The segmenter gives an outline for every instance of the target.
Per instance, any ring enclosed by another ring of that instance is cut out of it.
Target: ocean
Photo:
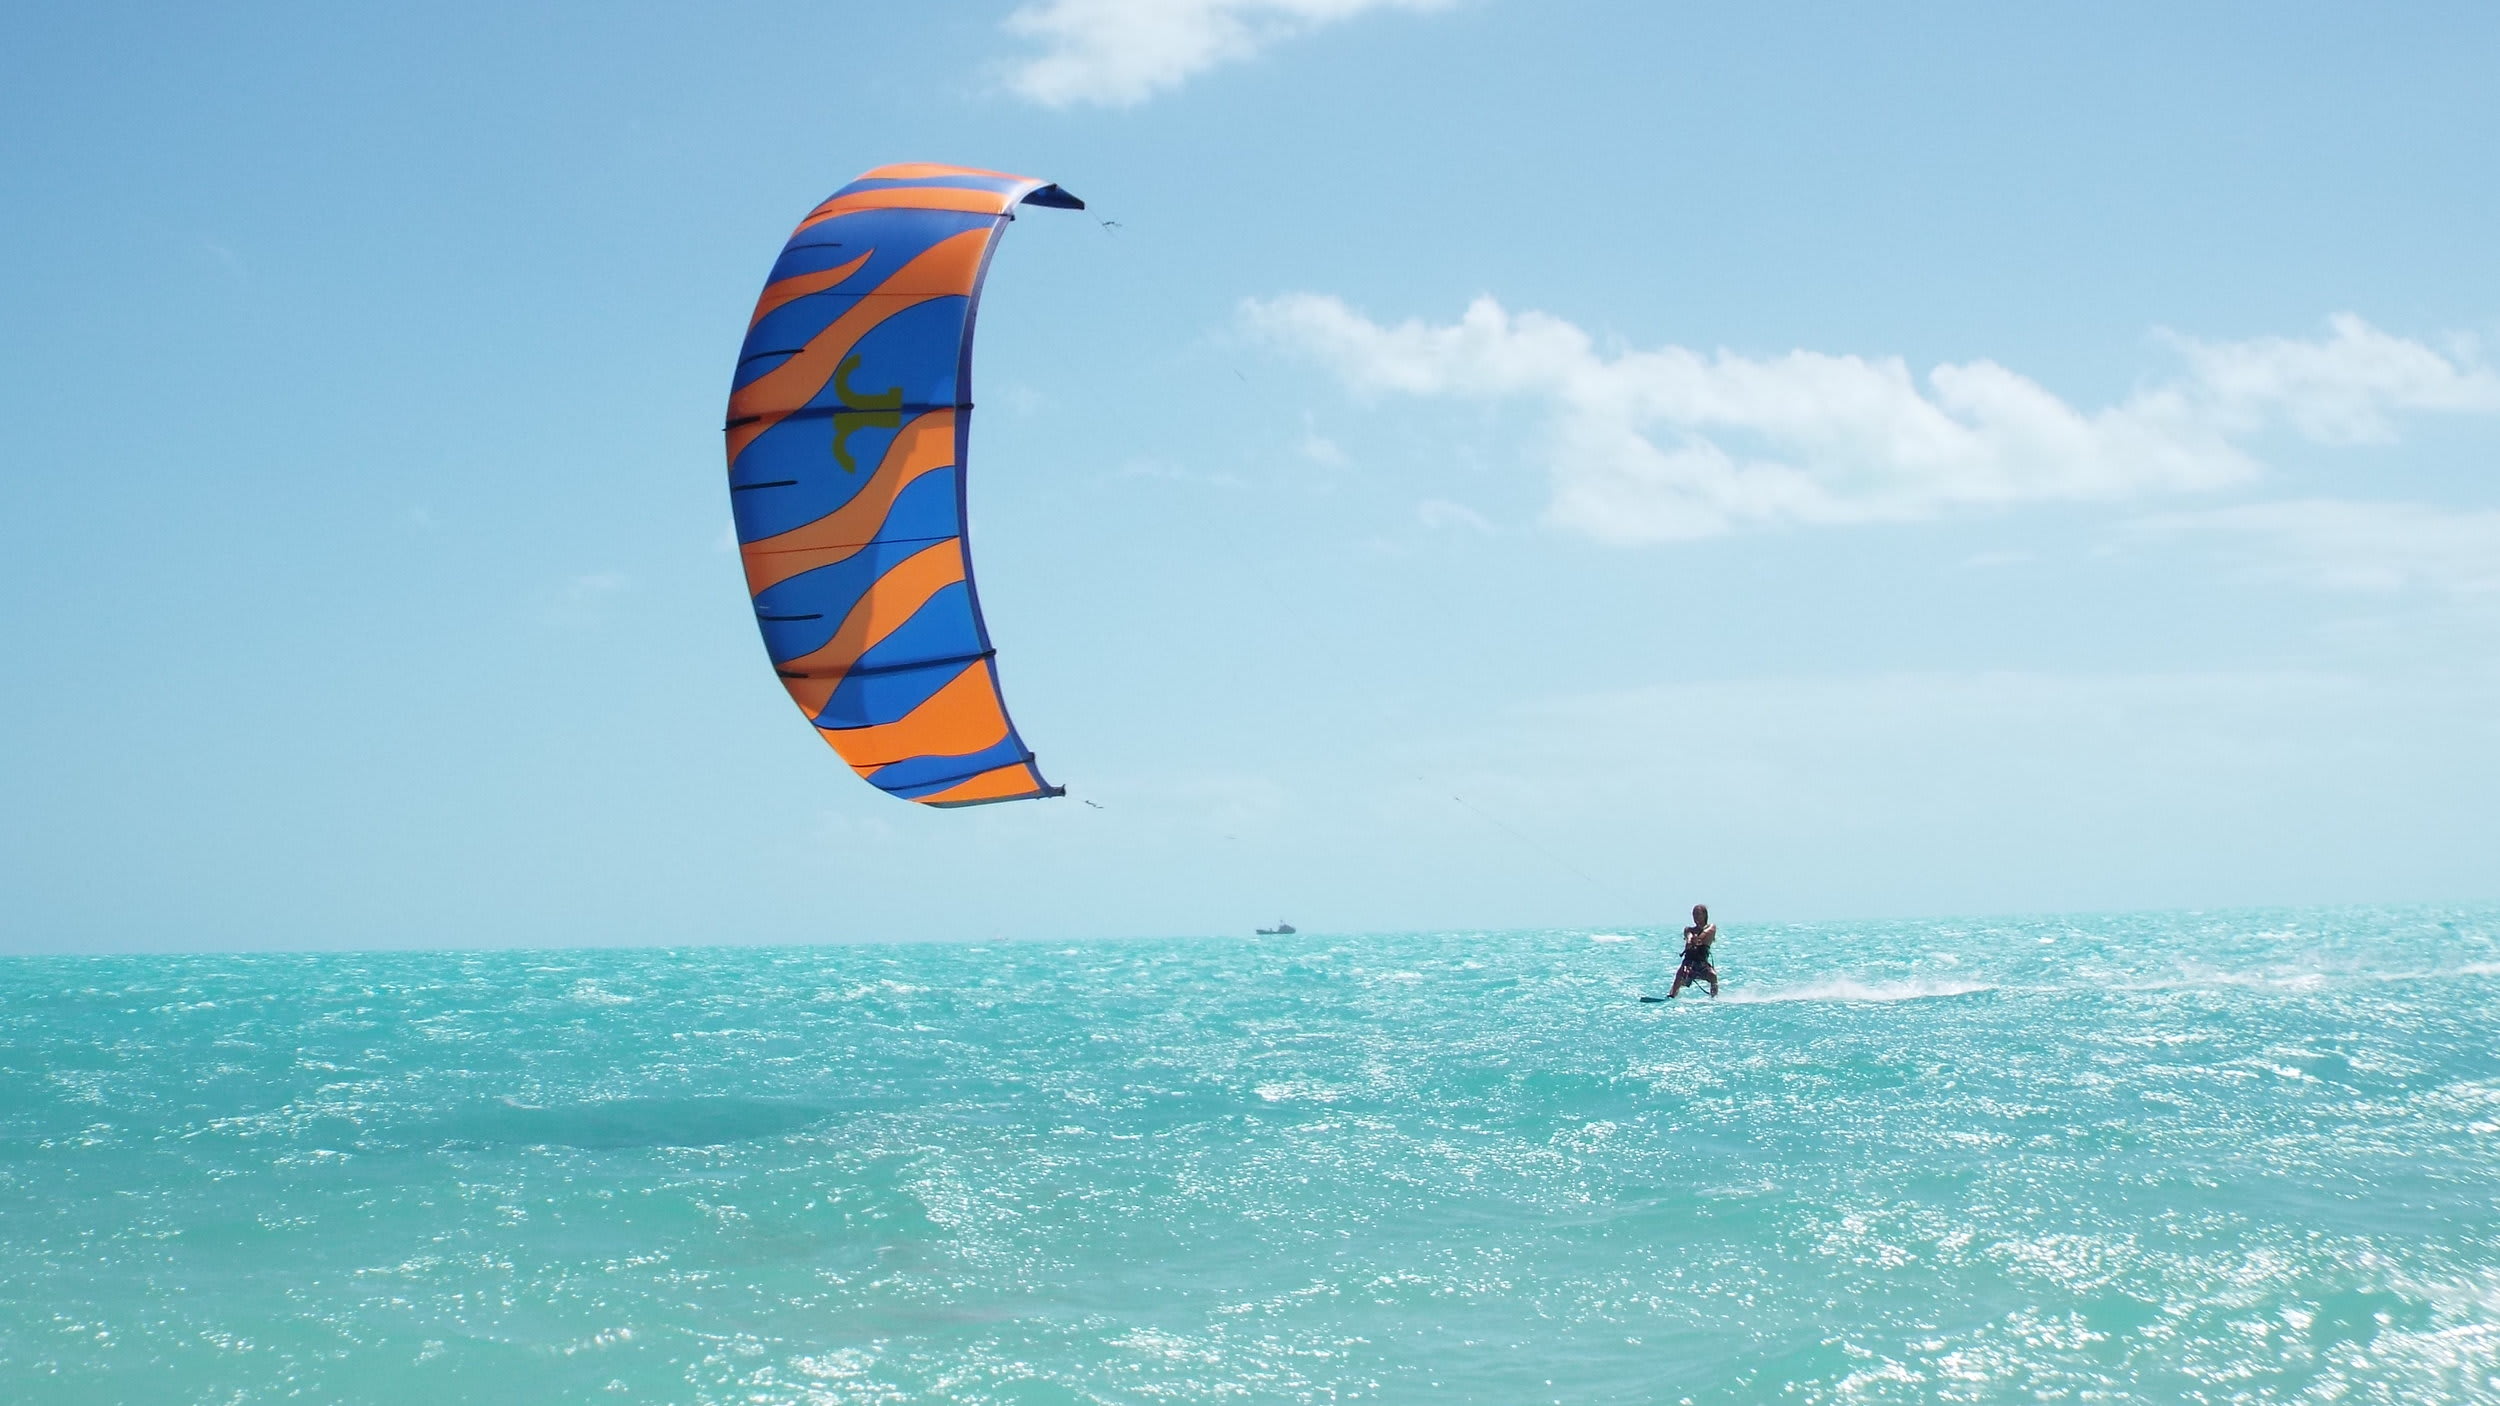
[[[463,953],[29,958],[0,961],[0,1402],[75,1403],[1690,1402],[2500,1402],[2500,909],[2407,908],[1724,927],[1724,995],[1659,1004],[1676,955],[1672,928],[1223,939]]]

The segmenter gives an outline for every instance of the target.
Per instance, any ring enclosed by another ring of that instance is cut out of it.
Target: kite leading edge
[[[765,645],[784,686],[827,743],[863,778],[891,795],[942,808],[1065,794],[1045,780],[1006,712],[964,542],[973,317],[993,246],[1019,203],[1081,210],[1082,201],[1041,180],[950,166],[911,164],[872,169],[817,206],[794,230],[759,297],[733,381],[725,430],[731,499],[748,586]]]

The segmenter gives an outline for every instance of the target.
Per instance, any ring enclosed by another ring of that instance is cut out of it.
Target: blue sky
[[[672,942],[1227,933],[1285,916],[1312,930],[1662,923],[1701,898],[1729,920],[2500,897],[2500,317],[2498,13],[2485,6],[1720,6],[1453,0],[1015,0],[935,6],[21,7],[0,21],[0,790],[0,950]],[[791,223],[858,170],[896,160],[954,161],[1061,181],[1092,209],[1021,218],[994,265],[976,364],[972,540],[1011,707],[1067,801],[929,813],[877,795],[812,738],[764,664],[727,536],[717,425],[747,308]]]

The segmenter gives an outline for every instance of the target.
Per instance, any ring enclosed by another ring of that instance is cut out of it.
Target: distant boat
[[[1276,927],[1270,928],[1261,928],[1256,930],[1256,935],[1266,936],[1295,934],[1297,930],[1289,923],[1280,920]]]

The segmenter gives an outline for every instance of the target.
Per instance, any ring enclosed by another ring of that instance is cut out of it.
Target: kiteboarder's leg
[[[1680,964],[1667,995],[1669,999],[1674,999],[1690,980],[1689,966]]]
[[[1715,999],[1719,993],[1719,986],[1718,979],[1714,966],[1706,965],[1702,969],[1703,975],[1706,979],[1711,997]]]

